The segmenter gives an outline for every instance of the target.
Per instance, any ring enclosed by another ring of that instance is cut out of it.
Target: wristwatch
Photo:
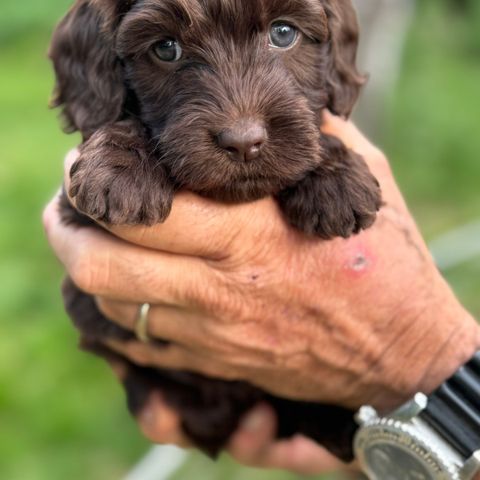
[[[359,426],[354,438],[354,451],[362,469],[370,480],[472,480],[480,471],[480,352],[430,396],[419,393],[412,400],[389,415],[381,418],[372,407],[362,407],[355,417]]]

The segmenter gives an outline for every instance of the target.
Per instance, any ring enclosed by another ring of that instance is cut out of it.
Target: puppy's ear
[[[357,100],[362,86],[367,79],[358,72],[356,62],[359,34],[359,28],[356,13],[350,0],[328,0],[325,7],[328,18],[331,48],[327,77],[327,87],[329,98],[328,108],[335,114],[345,117],[350,115]]]
[[[58,26],[54,34],[49,53],[56,72],[56,84],[51,104],[55,107],[63,107],[62,115],[65,122],[65,130],[69,132],[80,131],[86,139],[102,125],[116,121],[121,117],[126,94],[121,66],[114,49],[114,34],[119,16],[118,5],[127,5],[129,1],[101,0],[78,0]]]

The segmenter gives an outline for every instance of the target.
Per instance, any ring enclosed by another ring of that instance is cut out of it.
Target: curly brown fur
[[[321,134],[318,128],[324,108],[347,118],[351,112],[364,80],[355,67],[358,33],[356,18],[350,0],[78,0],[55,32],[50,53],[57,76],[53,105],[62,107],[67,131],[79,130],[84,138],[79,158],[72,168],[70,193],[83,216],[69,209],[64,198],[64,222],[90,225],[88,218],[112,224],[153,224],[167,218],[175,191],[182,187],[221,202],[244,202],[275,195],[289,223],[308,234],[327,239],[337,236],[348,237],[373,224],[380,204],[380,189],[364,161],[335,139]],[[352,451],[338,449],[338,435],[332,430],[352,432],[351,412],[274,398],[246,384],[224,382],[184,373],[140,368],[129,364],[129,376],[125,384],[133,411],[137,414],[151,390],[161,388],[172,405],[182,413],[184,431],[209,453],[216,453],[228,440],[241,414],[260,399],[269,400],[279,413],[279,436],[286,436],[303,431],[348,460]],[[65,291],[66,304],[89,349],[106,356],[100,340],[110,335],[127,341],[132,335],[114,326],[98,312],[94,302],[69,282]],[[240,125],[252,125],[263,134],[253,159],[219,141],[228,133],[237,131]],[[272,23],[280,19],[296,27],[300,33],[296,44],[285,51],[268,47],[268,32]],[[177,39],[185,54],[178,62],[166,63],[155,57],[153,47],[165,37]],[[319,421],[312,429],[312,415]]]

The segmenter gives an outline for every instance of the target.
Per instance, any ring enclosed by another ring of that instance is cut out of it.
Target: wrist
[[[372,407],[363,407],[355,417],[360,427],[354,438],[354,452],[364,471],[371,478],[384,478],[388,470],[397,478],[460,479],[473,479],[474,474],[480,472],[480,436],[478,416],[478,381],[477,374],[480,363],[480,354],[476,353],[437,389],[428,396],[418,394],[399,408],[384,415],[377,413]]]
[[[460,308],[457,313],[457,325],[452,327],[451,333],[447,337],[445,342],[437,351],[432,354],[431,359],[424,369],[423,374],[419,380],[415,390],[429,395],[454,374],[463,366],[472,359],[476,352],[480,351],[480,329],[479,325],[465,309]]]
[[[375,373],[367,375],[374,386],[368,403],[386,413],[396,408],[419,392],[430,394],[462,366],[471,359],[480,348],[480,327],[470,314],[460,305],[448,286],[445,283],[439,291],[439,295],[431,296],[428,302],[420,302],[411,312],[402,312],[409,320],[403,323],[403,331],[396,332],[397,338],[382,353]]]

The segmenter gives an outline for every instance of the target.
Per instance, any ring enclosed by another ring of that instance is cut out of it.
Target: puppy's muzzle
[[[241,120],[232,127],[224,130],[216,137],[217,144],[221,149],[225,150],[230,158],[235,161],[242,162],[248,162],[258,158],[267,140],[267,130],[261,122],[249,120]]]

